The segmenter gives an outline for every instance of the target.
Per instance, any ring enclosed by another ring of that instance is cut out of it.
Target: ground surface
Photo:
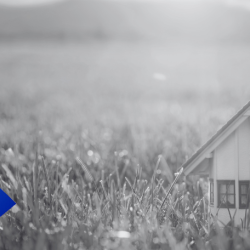
[[[33,123],[45,132],[50,127],[56,130],[78,129],[82,130],[100,126],[120,133],[125,129],[132,130],[132,136],[138,147],[161,140],[167,148],[157,146],[155,153],[171,154],[169,149],[175,140],[185,148],[185,154],[189,155],[238,109],[250,98],[249,75],[250,56],[249,37],[250,16],[247,10],[219,2],[207,1],[203,3],[198,1],[156,3],[148,2],[76,1],[78,0],[37,8],[0,8],[0,64],[1,104],[0,108],[1,124],[0,133],[3,139],[15,143],[14,135],[25,139],[25,133],[36,130]],[[189,127],[195,128],[197,140],[188,134]],[[181,159],[174,164],[176,168],[185,160],[183,154]],[[127,146],[121,142],[120,149]]]

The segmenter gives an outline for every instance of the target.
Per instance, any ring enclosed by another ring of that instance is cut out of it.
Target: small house
[[[206,178],[209,182],[209,208],[212,215],[216,215],[218,212],[218,221],[223,223],[220,225],[227,224],[230,220],[229,210],[232,217],[235,215],[235,225],[241,225],[244,220],[246,208],[248,208],[248,200],[250,177],[250,101],[246,105],[223,126],[215,134],[183,164],[184,174],[186,175],[199,175]]]

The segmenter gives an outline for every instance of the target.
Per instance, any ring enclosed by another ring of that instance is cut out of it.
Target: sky
[[[0,4],[4,5],[17,7],[33,6],[45,4],[48,4],[63,1],[71,1],[69,0],[0,0]],[[250,0],[221,0],[221,1],[230,6],[235,7],[244,8],[244,9],[249,11],[250,9]],[[205,1],[203,0],[112,0],[115,1]],[[210,1],[214,1],[216,0],[212,0]]]
[[[2,4],[12,6],[25,6],[44,4],[52,3],[61,1],[63,0],[0,0],[0,4]]]
[[[25,6],[29,5],[46,4],[55,2],[64,1],[62,0],[0,0],[0,4],[10,5],[15,6]],[[115,1],[170,1],[168,0],[112,0]],[[189,0],[181,0],[184,1],[191,1]],[[174,1],[178,1],[176,0],[171,0]],[[203,0],[198,0],[201,1]],[[193,1],[195,0],[191,0]]]

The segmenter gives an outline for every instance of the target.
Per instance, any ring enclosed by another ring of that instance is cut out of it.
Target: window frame
[[[250,196],[248,194],[249,189],[250,185],[250,181],[239,181],[239,209],[245,209],[249,207]],[[247,185],[247,192],[246,194],[242,194],[241,191],[241,186],[243,185]],[[245,205],[246,204],[242,204],[241,200],[241,196],[244,195],[246,195],[247,200],[247,204]]]
[[[215,197],[214,194],[214,179],[209,179],[209,201],[211,206],[214,206]],[[212,191],[211,186],[213,186],[213,192],[210,191]]]
[[[235,208],[236,206],[236,202],[235,185],[235,180],[217,180],[217,186],[218,202],[218,208]],[[234,204],[228,204],[230,203],[224,204],[226,203],[221,203],[221,199],[220,186],[223,185],[230,185],[228,184],[232,185],[233,184],[234,193],[232,194],[227,194],[227,191],[225,195],[234,195]]]

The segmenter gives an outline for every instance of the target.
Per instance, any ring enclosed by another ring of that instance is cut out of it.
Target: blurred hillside
[[[146,40],[167,42],[202,43],[248,43],[250,40],[250,16],[248,12],[239,8],[234,8],[230,5],[217,1],[169,1],[165,2],[117,1],[70,0],[56,4],[36,7],[22,8],[14,8],[3,6],[0,7],[0,41],[39,40],[87,40],[91,39],[102,40],[108,40],[112,39],[125,41]]]

